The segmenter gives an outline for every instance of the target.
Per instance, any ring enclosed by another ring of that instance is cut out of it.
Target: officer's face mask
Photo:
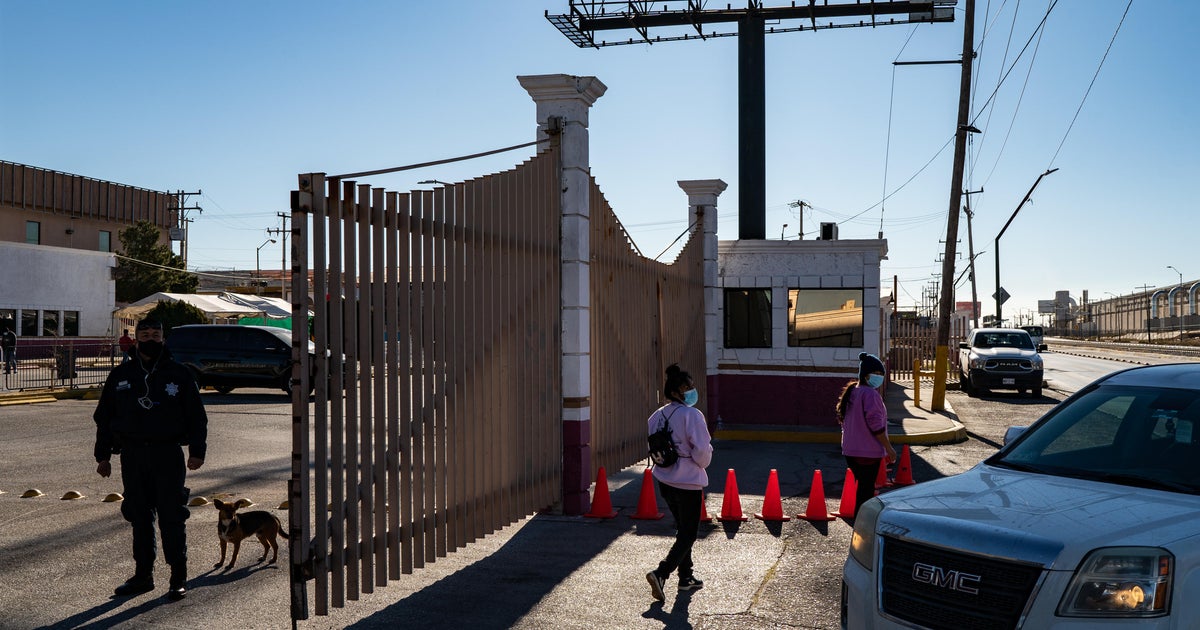
[[[157,360],[161,354],[163,349],[163,343],[155,340],[145,340],[137,342],[138,351],[147,357],[152,360]]]

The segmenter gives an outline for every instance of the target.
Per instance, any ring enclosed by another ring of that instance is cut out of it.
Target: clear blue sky
[[[203,190],[191,232],[190,269],[249,269],[302,171],[347,172],[416,163],[484,151],[534,139],[534,106],[514,77],[548,72],[598,76],[609,88],[591,111],[592,174],[642,250],[657,255],[685,228],[686,200],[676,180],[721,178],[730,185],[720,200],[720,238],[737,238],[737,67],[736,38],[579,50],[544,19],[543,12],[566,13],[567,0],[448,1],[62,2],[0,1],[0,159],[160,190]],[[1200,4],[1190,0],[1135,1],[1096,76],[1129,0],[1059,0],[1039,35],[1035,29],[1053,0],[977,0],[975,126],[967,187],[985,192],[972,197],[980,295],[988,314],[995,285],[994,238],[1040,173],[1054,167],[1001,240],[1002,284],[1013,297],[1004,310],[1009,316],[1067,289],[1077,300],[1086,288],[1092,300],[1178,282],[1172,264],[1189,280],[1200,279],[1195,241],[1200,221],[1192,183],[1200,169],[1197,119]],[[894,60],[956,59],[961,51],[963,0],[954,24],[845,29],[767,36],[767,237],[795,237],[800,222],[789,202],[805,200],[805,239],[823,222],[837,221],[841,238],[875,238],[881,227],[891,249],[883,270],[886,288],[898,276],[901,307],[912,306],[941,274],[959,79],[958,66],[892,66]],[[410,189],[423,179],[455,181],[511,167],[530,155],[521,150],[476,161],[366,180],[393,189]],[[281,250],[272,244],[261,250],[263,268],[278,268]],[[969,300],[970,284],[962,284],[957,299]],[[963,220],[959,252],[968,250]]]

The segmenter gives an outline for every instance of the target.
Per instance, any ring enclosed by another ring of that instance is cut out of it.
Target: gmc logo
[[[962,573],[955,570],[947,571],[940,567],[921,563],[914,563],[911,577],[914,581],[969,594],[979,594],[978,584],[981,580],[981,576],[972,574]]]

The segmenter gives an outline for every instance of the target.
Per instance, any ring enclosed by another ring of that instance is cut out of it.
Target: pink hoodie
[[[879,391],[861,383],[854,388],[847,403],[842,429],[842,453],[847,456],[875,458],[885,457],[886,452],[884,448],[874,435],[887,430],[887,414],[885,405]]]
[[[659,481],[678,488],[696,490],[705,488],[708,484],[708,477],[705,469],[711,462],[713,451],[711,440],[703,413],[694,408],[672,401],[654,412],[648,419],[648,432],[653,433],[661,428],[668,418],[680,458],[673,466],[667,468],[653,467],[652,473]]]

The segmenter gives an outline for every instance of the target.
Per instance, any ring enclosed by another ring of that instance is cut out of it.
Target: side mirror
[[[1036,347],[1038,352],[1043,352],[1047,350],[1048,348],[1047,344],[1042,343],[1044,344],[1040,344]]]
[[[958,346],[961,349],[968,349],[970,348],[970,344],[966,342],[960,342]]]
[[[1011,426],[1006,431],[1003,440],[1003,444],[1006,445],[1018,438],[1029,426]]]

